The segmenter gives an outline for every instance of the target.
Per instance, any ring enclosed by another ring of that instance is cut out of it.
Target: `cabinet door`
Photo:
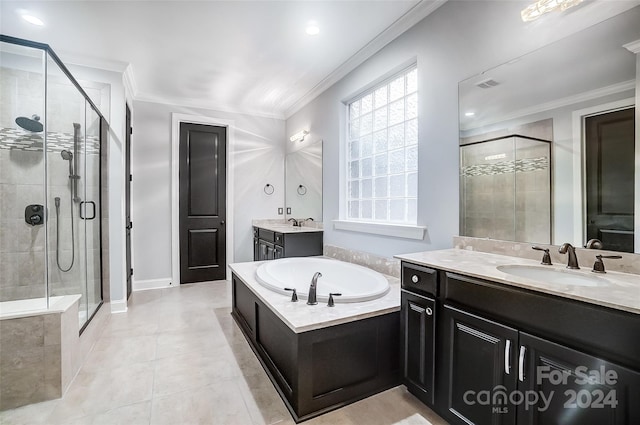
[[[402,290],[401,316],[402,358],[403,382],[411,392],[424,402],[432,405],[434,401],[434,350],[435,328],[435,301],[431,298],[415,295]]]
[[[254,245],[253,260],[255,261],[259,261],[260,259],[260,247],[259,240],[258,238],[254,238],[253,241]]]
[[[607,425],[640,424],[640,374],[614,364],[552,342],[521,332],[520,337],[519,352],[518,389],[533,400],[536,393],[539,402],[533,404],[522,403],[518,407],[518,424]]]
[[[273,258],[276,259],[283,258],[284,256],[284,250],[282,246],[276,245],[275,244],[274,249]]]
[[[491,397],[495,392],[510,394],[516,389],[516,380],[515,353],[518,341],[518,330],[463,311],[450,306],[444,306],[443,312],[444,328],[447,332],[443,339],[447,354],[444,360],[447,392],[446,396],[447,418],[451,423],[467,425],[471,424],[486,425],[515,424],[516,408],[507,404],[507,400]]]

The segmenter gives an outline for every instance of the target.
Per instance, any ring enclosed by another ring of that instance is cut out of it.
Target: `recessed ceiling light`
[[[311,21],[309,22],[308,22],[305,30],[308,35],[315,35],[319,34],[320,30],[318,25],[315,21]]]
[[[475,114],[475,112],[467,112],[466,111],[465,116],[470,117],[474,116]]]
[[[24,20],[34,25],[41,26],[45,25],[44,24],[44,22],[40,19],[32,15],[24,14],[22,15],[21,15]]]

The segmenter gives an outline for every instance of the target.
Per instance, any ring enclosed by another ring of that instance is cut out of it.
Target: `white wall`
[[[132,245],[134,261],[134,282],[171,280],[171,139],[172,113],[211,117],[234,122],[233,170],[229,170],[234,180],[233,215],[234,254],[228,253],[228,262],[252,261],[253,257],[252,219],[265,218],[278,218],[277,209],[284,205],[284,150],[285,128],[283,120],[139,101],[133,102],[132,170],[133,177],[132,188]],[[274,194],[268,197],[262,189],[268,182],[276,188]]]
[[[303,128],[310,129],[309,140],[324,139],[323,220],[325,224],[324,243],[386,256],[409,252],[452,247],[452,236],[458,234],[459,217],[458,172],[458,82],[600,21],[606,16],[610,16],[630,6],[624,2],[609,3],[593,14],[594,8],[577,8],[563,15],[552,16],[529,23],[522,23],[519,12],[530,2],[482,1],[450,1],[399,37],[345,77],[289,118],[286,123],[286,135],[292,134]],[[419,77],[419,152],[418,225],[426,225],[428,229],[424,241],[418,241],[343,231],[333,229],[330,221],[339,218],[340,189],[339,168],[342,149],[341,139],[344,132],[344,102],[381,77],[413,58],[417,59]]]

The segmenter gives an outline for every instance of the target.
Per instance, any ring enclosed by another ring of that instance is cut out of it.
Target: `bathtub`
[[[400,280],[360,266],[322,257],[274,259],[263,263],[252,262],[231,264],[232,317],[244,335],[296,423],[312,418],[400,384],[399,344],[400,340]],[[326,298],[329,291],[340,291],[346,295],[335,299],[343,302],[330,308],[324,300],[315,305],[307,305],[305,301],[291,302],[291,292],[283,291],[284,287],[295,286],[302,296],[306,297],[313,274],[319,271],[324,275],[318,279],[318,298]],[[380,278],[385,279],[385,284],[381,285]],[[369,299],[382,293],[378,299]]]
[[[274,292],[291,295],[283,288],[295,288],[300,299],[307,299],[310,285],[312,278],[317,271],[323,275],[317,280],[317,301],[327,302],[330,293],[339,293],[343,295],[334,297],[335,303],[348,303],[369,301],[382,297],[390,291],[389,281],[381,274],[373,270],[358,265],[325,258],[311,257],[299,257],[280,259],[266,262],[256,269],[256,279],[263,286]]]

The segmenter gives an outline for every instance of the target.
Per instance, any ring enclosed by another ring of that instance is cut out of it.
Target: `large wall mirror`
[[[580,247],[593,238],[601,239],[605,249],[640,253],[639,239],[640,189],[633,184],[640,169],[640,144],[635,135],[636,120],[635,107],[637,90],[635,45],[640,38],[640,6],[623,13],[533,52],[486,71],[459,84],[461,235],[530,242],[561,244],[568,241]]]
[[[311,218],[316,222],[322,222],[322,180],[323,142],[320,140],[306,145],[299,149],[288,153],[285,159],[285,188],[286,218],[305,219]]]

